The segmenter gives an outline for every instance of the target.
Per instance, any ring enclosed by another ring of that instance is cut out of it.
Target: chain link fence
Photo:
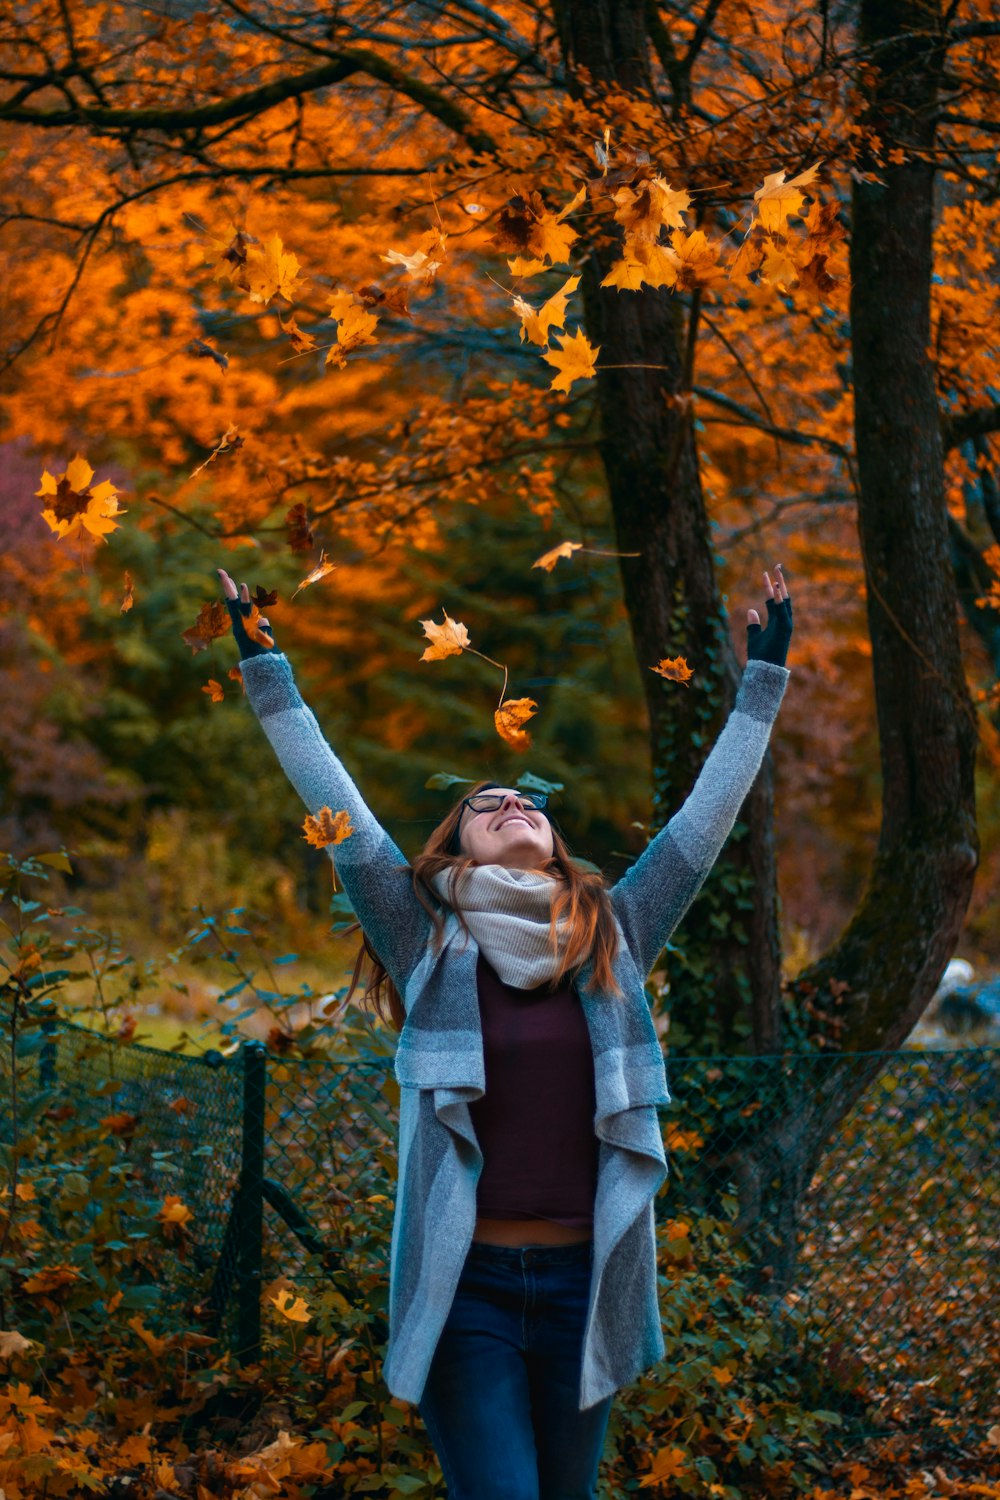
[[[705,1213],[729,1222],[741,1280],[781,1326],[803,1401],[838,1413],[853,1436],[921,1429],[930,1413],[950,1413],[961,1429],[996,1420],[996,1369],[1000,1367],[997,1262],[1000,1234],[996,1121],[1000,1048],[945,1051],[668,1059],[672,1103],[659,1111],[671,1172],[654,1204],[659,1227]],[[8,1144],[29,1117],[101,1126],[127,1144],[133,1178],[151,1199],[174,1194],[193,1210],[188,1251],[169,1264],[176,1291],[243,1360],[260,1352],[262,1302],[273,1287],[292,1282],[297,1292],[331,1286],[365,1318],[373,1343],[384,1345],[399,1106],[390,1042],[384,1037],[359,1057],[306,1060],[279,1057],[248,1041],[234,1055],[193,1057],[115,1041],[62,1021],[50,1021],[0,1049],[0,1085],[8,1102],[3,1127]],[[845,1114],[835,1101],[859,1095]]]

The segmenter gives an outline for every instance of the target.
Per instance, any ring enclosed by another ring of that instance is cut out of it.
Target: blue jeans
[[[593,1251],[592,1240],[565,1245],[506,1247],[472,1241],[418,1408],[444,1475],[449,1500],[595,1500],[597,1475],[613,1398],[609,1397],[581,1412],[577,1405]]]

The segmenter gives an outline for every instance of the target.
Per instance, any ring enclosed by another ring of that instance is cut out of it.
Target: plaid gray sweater
[[[413,894],[407,858],[373,815],[299,694],[286,656],[276,651],[241,662],[248,698],[283,768],[310,811],[347,809],[355,832],[330,852],[355,912],[403,999],[407,1019],[398,1041],[394,1068],[400,1087],[398,1183],[390,1251],[390,1332],[383,1375],[393,1396],[417,1404],[471,1242],[476,1216],[476,1188],[483,1160],[467,1108],[486,1088],[476,981],[476,941],[457,942],[458,920],[448,911],[442,952],[432,957],[430,919]],[[665,1351],[658,1305],[653,1198],[668,1173],[656,1106],[670,1102],[663,1057],[644,989],[645,978],[715,862],[761,765],[790,672],[782,666],[750,660],[733,708],[687,800],[609,892],[620,940],[614,973],[625,999],[583,991],[593,969],[586,965],[577,980],[593,1048],[597,1107],[593,1125],[600,1144],[594,1219],[594,1253],[579,1399],[581,1411],[622,1388],[663,1357]]]

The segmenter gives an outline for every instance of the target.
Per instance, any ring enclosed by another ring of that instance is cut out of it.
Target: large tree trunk
[[[901,166],[871,165],[873,181],[854,181],[851,236],[851,309],[856,441],[860,489],[858,523],[866,583],[883,785],[881,828],[870,877],[857,911],[835,945],[794,982],[789,1002],[808,1005],[830,1051],[866,1053],[898,1047],[924,1011],[959,938],[979,858],[973,779],[978,730],[960,659],[955,576],[950,555],[939,410],[929,349],[934,168],[922,154],[932,146],[940,60],[940,11],[921,0],[860,0],[859,37],[870,69],[864,125],[880,136],[884,156],[900,145],[911,158]],[[767,1215],[780,1233],[768,1280],[776,1293],[788,1286],[794,1265],[796,1204],[806,1190],[828,1138],[882,1066],[876,1055],[833,1066],[794,1105],[794,1116],[775,1123],[740,1160],[741,1177],[751,1187],[741,1206],[741,1223],[750,1227],[779,1165],[782,1186]]]
[[[681,398],[692,382],[688,343],[691,313],[668,291],[618,292],[600,288],[600,281],[619,251],[608,239],[591,247],[582,282],[588,337],[601,348],[597,377],[602,452],[619,551],[628,554],[621,561],[623,592],[649,712],[654,793],[653,826],[658,829],[684,800],[733,702],[741,674],[718,589],[689,404]],[[685,921],[676,943],[681,952],[665,956],[673,1020],[684,1028],[687,1046],[700,1053],[741,1048],[750,1029],[754,1051],[772,1051],[779,1045],[780,959],[778,938],[771,765],[768,757],[726,850]],[[577,68],[585,68],[593,83],[636,89],[649,86],[646,0],[558,0],[554,7],[572,93]],[[688,688],[667,682],[649,669],[664,657],[681,654],[696,672]],[[736,908],[736,891],[745,898],[746,919]]]
[[[903,166],[872,166],[880,181],[858,182],[854,188],[851,265],[860,537],[864,560],[883,774],[883,822],[868,887],[849,925],[828,953],[799,977],[787,996],[797,1032],[819,1033],[830,1053],[871,1052],[900,1044],[925,1008],[958,939],[979,856],[974,801],[975,717],[963,677],[944,495],[943,455],[933,370],[928,354],[934,172],[919,156],[932,143],[940,57],[938,11],[920,0],[860,0],[859,29],[869,71],[864,123],[882,139],[883,161],[894,145],[913,155]],[[619,548],[641,554],[621,561],[624,591],[640,666],[648,668],[663,654],[690,653],[698,684],[689,696],[644,673],[652,729],[657,817],[662,821],[685,793],[732,698],[738,674],[717,592],[694,439],[686,411],[670,398],[685,388],[685,320],[678,302],[665,293],[615,294],[597,290],[608,259],[598,246],[583,281],[588,333],[602,348],[597,373],[605,460]],[[736,1144],[707,1153],[706,1207],[733,1181],[739,1188],[738,1230],[761,1248],[757,1282],[780,1297],[794,1279],[798,1209],[829,1138],[880,1069],[878,1056],[784,1079],[781,1103],[758,1112]],[[756,1052],[780,1048],[770,776],[766,766],[745,810],[750,836],[727,851],[725,873],[752,877],[755,901],[749,964]],[[583,63],[593,78],[636,87],[646,79],[641,5],[637,0],[562,0],[557,9],[568,68]],[[680,945],[707,973],[718,1002],[712,1023],[695,1037],[732,1047],[737,1017],[746,1015],[747,948],[707,927],[716,907],[710,883],[681,929]],[[697,980],[673,967],[672,1007],[690,1033],[687,998]],[[601,370],[601,366],[654,365],[663,369]]]

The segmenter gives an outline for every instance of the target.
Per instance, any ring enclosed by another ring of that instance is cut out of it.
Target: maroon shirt
[[[592,1229],[599,1145],[594,1129],[596,1106],[593,1054],[587,1024],[576,988],[570,983],[551,993],[546,984],[525,990],[505,984],[480,951],[476,970],[484,1050],[485,1094],[468,1107],[485,1162],[477,1188],[477,1215],[499,1219],[539,1218],[567,1226]]]

